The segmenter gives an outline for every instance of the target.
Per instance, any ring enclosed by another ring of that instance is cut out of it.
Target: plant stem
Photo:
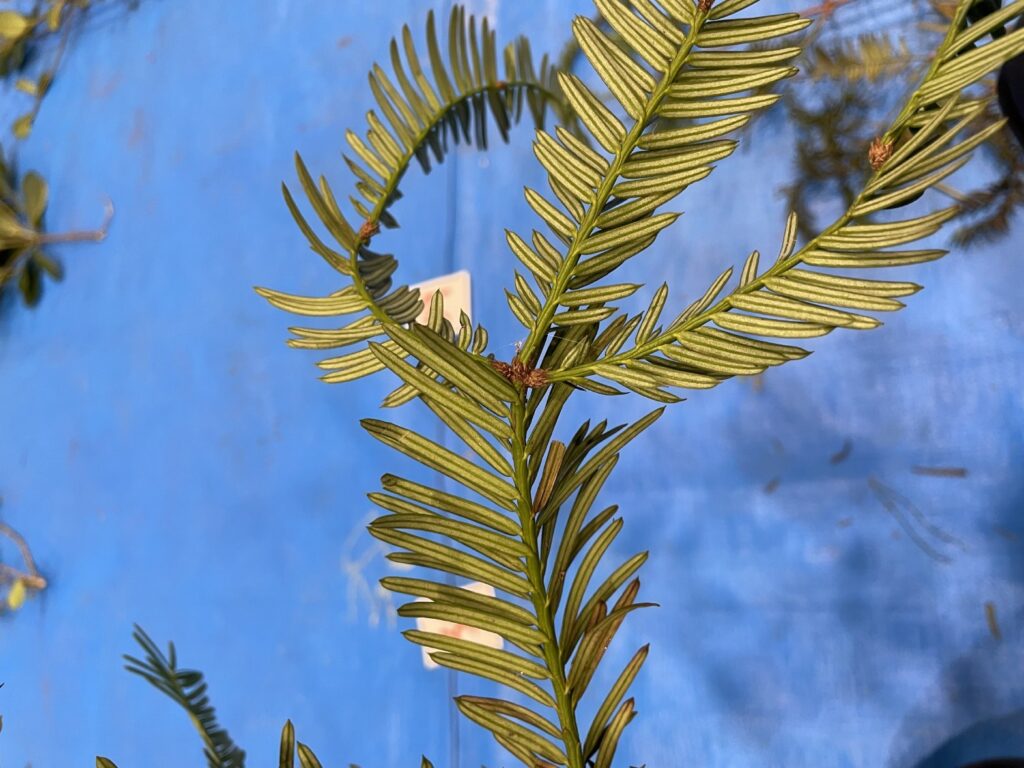
[[[543,651],[552,686],[569,768],[585,768],[581,742],[573,704],[569,696],[555,622],[555,606],[551,606],[544,578],[544,567],[541,560],[538,533],[534,520],[526,451],[526,393],[521,391],[520,396],[512,405],[511,419],[513,431],[512,452],[515,484],[519,495],[518,512],[524,542],[530,551],[526,558],[527,576],[531,586],[531,599],[538,626],[545,639]]]
[[[45,245],[80,242],[99,242],[105,239],[114,214],[114,207],[112,201],[108,200],[106,204],[104,220],[99,228],[94,230],[79,230],[55,233],[36,232],[30,229],[24,229],[25,235],[25,242],[17,246],[18,253],[12,260],[0,268],[0,287],[4,286],[11,279],[17,275],[24,262],[30,258],[34,248]]]
[[[47,233],[41,234],[35,239],[36,244],[43,245],[63,243],[92,241],[93,242],[101,242],[105,237],[107,232],[100,230],[79,230],[52,234]]]

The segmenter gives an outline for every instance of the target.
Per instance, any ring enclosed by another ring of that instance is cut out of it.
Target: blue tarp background
[[[373,414],[389,383],[383,376],[343,388],[318,383],[310,357],[283,346],[290,318],[268,307],[251,289],[258,284],[310,295],[333,291],[336,277],[306,246],[279,197],[278,180],[293,180],[292,150],[343,190],[350,177],[340,158],[345,127],[360,128],[371,99],[364,73],[407,19],[417,31],[438,1],[144,0],[136,12],[104,13],[78,34],[20,158],[51,181],[51,230],[93,226],[109,195],[118,211],[107,242],[59,249],[68,275],[33,311],[11,305],[0,320],[0,516],[26,535],[53,586],[0,624],[0,764],[3,768],[87,766],[98,752],[126,767],[201,765],[200,746],[182,712],[119,666],[136,620],[158,640],[176,640],[183,663],[206,670],[220,718],[258,766],[273,765],[280,726],[289,717],[326,766],[412,767],[424,751],[441,768],[511,762],[467,723],[453,755],[446,673],[423,670],[418,649],[402,640],[374,582],[390,568],[363,530],[371,510],[365,497],[382,471],[406,466],[359,429],[357,418]],[[1008,240],[902,273],[928,287],[880,331],[824,338],[810,359],[769,373],[760,388],[738,380],[676,406],[626,453],[604,496],[621,504],[628,522],[614,553],[651,549],[643,593],[662,606],[630,620],[610,656],[604,683],[640,643],[652,642],[652,655],[635,689],[641,715],[627,733],[622,764],[653,766],[896,768],[953,766],[996,754],[1024,754],[1024,457],[1022,261],[1019,230]],[[510,145],[484,155],[463,151],[429,177],[411,172],[396,212],[404,227],[380,237],[412,282],[463,267],[474,275],[476,316],[492,331],[492,349],[507,359],[519,332],[501,299],[513,266],[501,230],[534,226],[520,188],[543,183],[523,125]],[[687,215],[630,269],[630,277],[675,286],[673,307],[689,303],[724,266],[777,247],[786,213],[775,190],[789,179],[789,136],[772,127],[681,200]],[[528,31],[537,49],[560,50],[573,14],[590,11],[584,0],[472,0],[471,10],[494,17],[504,39]],[[650,407],[636,400],[583,400],[570,423],[593,413],[625,421]],[[966,467],[961,480],[915,475],[914,465]],[[907,499],[893,513],[870,490],[871,477]],[[406,424],[433,429],[415,409],[399,416]],[[985,603],[995,607],[1001,639],[986,624]],[[849,440],[849,458],[830,461]]]

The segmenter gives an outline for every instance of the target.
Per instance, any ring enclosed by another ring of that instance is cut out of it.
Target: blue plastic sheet
[[[371,101],[364,74],[407,19],[418,33],[432,3],[271,0],[143,0],[137,11],[103,15],[76,35],[21,160],[51,181],[50,229],[91,227],[109,195],[118,211],[106,243],[59,248],[68,276],[34,311],[8,306],[0,320],[0,516],[27,537],[52,586],[0,623],[0,763],[7,768],[87,765],[101,753],[127,767],[201,764],[200,748],[185,717],[169,702],[119,667],[136,621],[160,641],[175,639],[183,663],[206,670],[220,718],[257,765],[270,765],[286,717],[327,766],[412,767],[424,752],[441,766],[509,765],[510,759],[467,722],[452,737],[449,689],[487,691],[490,686],[425,670],[375,582],[390,569],[364,529],[372,510],[365,496],[382,472],[408,467],[360,430],[357,418],[373,415],[389,383],[384,376],[344,387],[318,383],[312,357],[283,346],[289,318],[255,296],[254,284],[314,295],[333,291],[337,278],[306,246],[280,199],[278,181],[293,181],[292,151],[343,190],[350,178],[340,159],[345,127],[358,127]],[[744,767],[941,768],[1000,754],[1024,754],[1024,456],[1022,263],[1019,230],[1006,241],[902,273],[928,287],[880,331],[824,338],[809,360],[770,372],[762,382],[736,381],[677,405],[626,453],[602,498],[621,504],[627,524],[614,555],[650,549],[642,595],[661,605],[627,622],[597,683],[606,685],[636,647],[651,641],[651,657],[635,688],[640,715],[624,737],[623,765]],[[520,333],[500,298],[513,270],[502,229],[533,227],[521,186],[543,184],[525,126],[487,155],[462,150],[428,178],[412,171],[395,211],[404,227],[380,238],[411,282],[464,267],[474,275],[476,317],[491,330],[495,354],[507,360]],[[786,213],[776,190],[790,178],[788,133],[772,126],[679,202],[684,218],[628,269],[630,280],[673,285],[672,307],[690,303],[724,267],[777,247]],[[501,36],[529,31],[538,50],[559,51],[573,13],[590,11],[582,0],[473,0],[471,10],[496,18]],[[648,410],[647,402],[583,397],[566,420],[573,425],[591,415],[626,421]],[[423,430],[435,428],[413,408],[397,418]],[[961,467],[965,477],[921,474],[927,467]]]

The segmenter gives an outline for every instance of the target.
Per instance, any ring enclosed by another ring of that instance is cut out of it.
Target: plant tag
[[[436,619],[420,617],[416,619],[417,630],[438,634],[471,642],[494,649],[503,649],[503,640],[500,635],[478,628]],[[462,587],[474,593],[490,597],[495,597],[495,591],[493,587],[479,582],[473,582]],[[426,669],[436,669],[440,667],[429,655],[436,650],[421,645],[421,651],[423,664]],[[419,598],[416,602],[429,602],[428,598]]]
[[[444,301],[444,317],[458,330],[461,311],[471,318],[471,280],[469,271],[465,270],[460,271],[438,277],[410,286],[420,290],[424,305],[424,309],[416,319],[417,323],[426,324],[435,293],[440,291]]]

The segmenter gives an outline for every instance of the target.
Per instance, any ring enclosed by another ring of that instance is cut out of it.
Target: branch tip
[[[359,239],[364,243],[369,244],[373,237],[378,234],[380,230],[380,226],[379,222],[367,219],[362,224],[358,232]]]
[[[517,358],[510,363],[495,360],[491,360],[492,367],[513,384],[524,386],[528,388],[542,388],[548,383],[548,373],[542,369],[530,367]]]
[[[876,171],[880,170],[893,155],[893,142],[883,137],[878,137],[872,141],[869,149],[868,156],[869,162],[872,170]]]

